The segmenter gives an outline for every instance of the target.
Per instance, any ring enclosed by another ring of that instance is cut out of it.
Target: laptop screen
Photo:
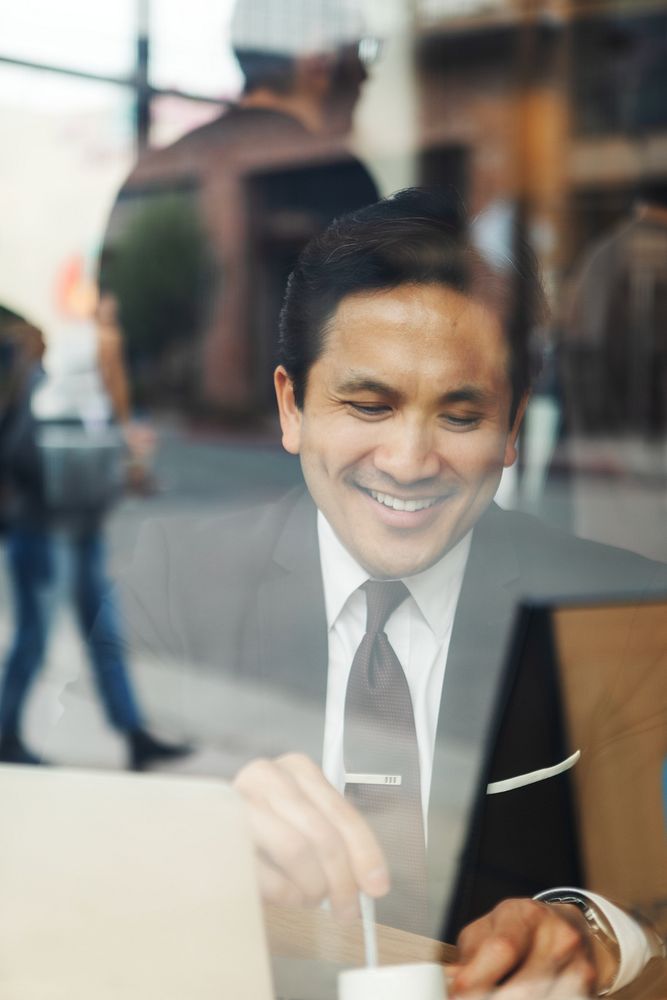
[[[3,821],[0,825],[0,936],[4,946],[0,970],[0,994],[13,1000],[109,1000],[121,997],[126,1000],[217,1000],[226,997],[272,1000],[267,949],[250,844],[239,800],[221,781],[3,766],[0,770]]]

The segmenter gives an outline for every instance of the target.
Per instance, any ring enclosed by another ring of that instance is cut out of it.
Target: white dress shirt
[[[453,623],[471,543],[472,536],[471,531],[437,563],[425,571],[402,580],[411,595],[388,617],[385,632],[404,670],[412,699],[419,754],[424,825],[426,831],[438,715]],[[366,617],[366,596],[358,590],[370,577],[346,550],[323,515],[318,511],[318,535],[328,633],[328,675],[322,765],[324,774],[331,784],[342,793],[345,785],[343,742],[345,696],[353,657],[365,633]],[[650,958],[649,942],[639,924],[620,909],[597,895],[578,891],[603,910],[616,934],[621,950],[620,968],[612,989],[617,990],[634,978]]]
[[[404,671],[412,700],[419,754],[422,807],[426,831],[436,731],[444,675],[454,616],[470,547],[471,532],[429,570],[403,580],[411,596],[391,614],[384,629]],[[328,674],[322,769],[326,777],[342,793],[345,785],[343,742],[345,696],[353,657],[365,633],[366,619],[366,598],[358,588],[369,579],[369,575],[345,549],[324,517],[318,513],[318,531],[328,631]]]

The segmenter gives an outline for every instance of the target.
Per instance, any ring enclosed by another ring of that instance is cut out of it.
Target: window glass
[[[458,17],[510,10],[517,5],[511,0],[418,0],[417,7],[418,15],[425,21],[449,17]]]
[[[229,44],[228,25],[232,7],[232,0],[192,0],[188,5],[188,17],[184,18],[182,0],[162,0],[152,6],[150,14],[151,54],[150,83],[155,87],[172,88],[205,96],[217,97],[233,95],[240,89],[241,76]]]
[[[573,34],[573,106],[575,114],[575,126],[582,135],[606,134],[651,129],[664,129],[667,125],[667,13],[655,12],[651,15],[583,18],[575,23]]]
[[[126,75],[131,71],[135,58],[136,0],[113,0],[113,2],[91,3],[86,0],[22,0],[21,4],[8,0],[0,0],[0,20],[2,24],[2,33],[0,37],[0,56],[108,75]]]
[[[132,91],[122,87],[69,78],[56,74],[0,64],[0,117],[2,121],[3,155],[0,159],[0,216],[3,221],[0,233],[0,301],[32,317],[50,330],[57,320],[56,292],[60,273],[75,254],[93,261],[104,226],[110,200],[130,164],[134,149]]]
[[[222,105],[216,103],[192,100],[173,95],[161,95],[154,98],[151,108],[151,145],[159,147],[173,142],[192,130],[217,117],[220,113]]]

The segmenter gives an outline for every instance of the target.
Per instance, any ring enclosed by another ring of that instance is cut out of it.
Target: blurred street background
[[[110,576],[117,577],[132,559],[134,546],[142,524],[154,517],[204,517],[222,512],[226,507],[257,503],[281,493],[302,480],[298,463],[282,452],[273,435],[256,434],[244,440],[237,435],[184,432],[171,425],[159,428],[159,443],[155,458],[156,493],[148,497],[127,497],[111,515],[106,529]],[[44,667],[31,693],[25,721],[26,739],[52,763],[109,768],[126,767],[125,741],[108,726],[94,688],[94,681],[70,604],[62,596]],[[170,704],[178,678],[178,665],[173,664],[173,675],[139,654],[132,658],[131,671],[140,695],[162,715],[163,706]],[[4,547],[0,542],[0,649],[7,650],[13,626],[13,610]],[[186,762],[169,765],[174,770],[198,769],[214,773],[226,769],[227,760],[206,749]],[[206,680],[200,678],[196,694],[205,704],[208,694]],[[67,688],[67,721],[61,725],[62,697]]]
[[[462,228],[497,276],[511,284],[517,323],[524,323],[526,284],[509,265],[518,247],[529,244],[537,259],[546,291],[548,313],[525,333],[545,363],[523,422],[517,465],[503,477],[499,503],[530,511],[577,534],[667,561],[667,0],[235,0],[243,15],[235,21],[233,0],[0,0],[0,123],[3,139],[0,186],[0,421],[13,412],[31,374],[42,365],[54,385],[69,372],[81,371],[111,398],[110,411],[136,448],[145,488],[127,494],[97,525],[107,539],[108,575],[116,579],[131,559],[141,523],[154,517],[203,514],[271,498],[299,480],[298,463],[281,452],[272,388],[280,307],[286,280],[304,244],[338,215],[413,184],[436,187],[451,200],[451,226]],[[52,761],[123,767],[127,747],[105,721],[70,606],[64,601],[26,707],[26,741]],[[5,662],[16,622],[7,573],[6,540],[12,529],[0,465],[0,662]],[[144,703],[166,706],[176,699],[169,679],[138,651],[131,651],[129,669]],[[70,685],[67,725],[57,725],[60,692]],[[156,441],[155,454],[141,445],[141,427]],[[208,701],[204,675],[199,675],[201,703]],[[54,520],[38,522],[48,541]],[[101,363],[100,344],[114,363]]]

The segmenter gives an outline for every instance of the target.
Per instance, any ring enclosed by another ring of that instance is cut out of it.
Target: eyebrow
[[[403,395],[398,389],[377,379],[361,374],[352,374],[337,385],[338,392],[344,394],[349,393],[368,392],[394,399],[401,399]],[[473,384],[465,384],[457,388],[442,394],[437,402],[441,405],[448,405],[468,402],[481,405],[488,403],[494,398],[493,394],[482,388]]]
[[[401,394],[389,385],[379,380],[359,374],[359,375],[353,373],[338,384],[337,388],[340,393],[352,393],[361,391],[365,391],[383,395],[397,396]]]
[[[495,398],[493,394],[476,385],[465,385],[457,389],[444,394],[440,398],[440,403],[449,403],[468,402],[480,404],[485,404],[492,401]]]

